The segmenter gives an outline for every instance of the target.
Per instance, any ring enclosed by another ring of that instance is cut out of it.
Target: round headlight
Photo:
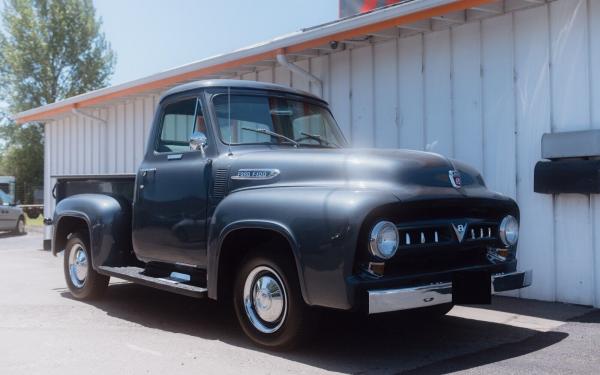
[[[517,220],[512,216],[508,215],[509,216],[504,217],[500,225],[499,229],[499,233],[501,241],[507,246],[512,246],[516,245],[518,240],[519,234],[519,224]]]
[[[399,235],[396,227],[392,222],[386,221],[379,221],[373,228],[371,232],[369,245],[371,253],[375,256],[384,259],[388,259],[394,256],[397,250],[399,242]]]

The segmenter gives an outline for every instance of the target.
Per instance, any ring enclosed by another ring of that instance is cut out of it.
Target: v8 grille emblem
[[[452,226],[458,239],[459,243],[462,243],[465,233],[466,233],[467,225],[466,223],[457,225],[453,223],[452,222]]]

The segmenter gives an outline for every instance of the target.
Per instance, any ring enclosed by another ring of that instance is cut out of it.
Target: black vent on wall
[[[212,196],[216,199],[220,199],[224,197],[226,193],[229,174],[228,169],[218,169],[215,174],[215,177]]]

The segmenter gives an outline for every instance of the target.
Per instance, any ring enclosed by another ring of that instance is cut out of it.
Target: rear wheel
[[[81,234],[73,234],[67,242],[64,255],[64,272],[68,288],[75,299],[91,299],[99,297],[105,292],[109,282],[109,277],[98,273],[93,268],[91,262],[91,255],[86,237]]]
[[[270,255],[265,253],[247,258],[241,267],[234,285],[234,307],[239,322],[244,332],[251,340],[260,345],[272,349],[289,349],[303,340],[310,332],[310,322],[314,315],[310,308],[304,303],[293,263],[283,257]]]

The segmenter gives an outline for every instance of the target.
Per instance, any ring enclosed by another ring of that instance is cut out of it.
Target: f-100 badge
[[[458,170],[450,170],[449,173],[449,179],[451,183],[454,188],[460,188],[462,185],[462,181],[460,173]]]
[[[277,169],[241,169],[236,172],[238,173],[230,177],[235,180],[262,180],[271,179],[279,175],[280,171]]]

